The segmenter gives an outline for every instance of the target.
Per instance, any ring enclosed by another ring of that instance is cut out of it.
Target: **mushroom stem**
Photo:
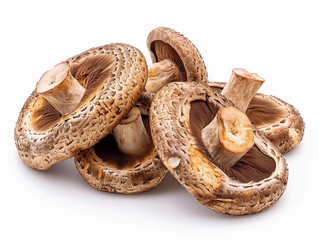
[[[141,153],[146,150],[151,142],[151,140],[146,130],[142,120],[140,110],[135,106],[128,114],[125,119],[120,122],[113,130],[113,134],[118,147],[121,152],[125,154],[132,155],[137,155]]]
[[[146,91],[150,92],[155,93],[161,89],[162,87],[171,82],[177,81],[181,81],[183,78],[182,74],[180,70],[176,64],[171,60],[167,59],[166,59],[159,62],[153,64],[149,66],[148,71],[148,79],[145,87]]]
[[[260,87],[264,83],[264,79],[259,76],[255,73],[251,73],[243,69],[237,68],[232,70],[232,76],[221,93],[233,102],[238,109],[234,108],[230,108],[220,109],[215,118],[202,131],[202,139],[209,153],[213,156],[215,161],[227,167],[233,166],[254,144],[254,139],[250,121],[245,113],[252,99]]]
[[[251,73],[243,69],[237,68],[232,70],[232,74],[230,79],[225,86],[221,93],[221,94],[225,96],[233,102],[241,111],[246,112],[247,109],[252,99],[255,95],[258,90],[264,82],[264,79],[259,76],[255,73]]]
[[[254,135],[251,126],[251,124],[246,114],[245,114],[236,108],[232,107],[227,107],[219,110],[216,116],[202,131],[202,138],[205,145],[208,151],[213,157],[215,161],[226,167],[231,167],[253,146],[254,142]]]
[[[85,92],[85,89],[71,74],[69,65],[66,63],[60,63],[45,73],[43,75],[37,84],[36,88],[36,92],[41,95],[57,110],[63,115],[66,115],[74,110],[81,100]]]

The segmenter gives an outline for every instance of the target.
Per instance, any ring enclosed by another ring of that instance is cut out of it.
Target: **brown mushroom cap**
[[[281,153],[285,153],[291,150],[299,144],[303,138],[305,125],[303,120],[299,112],[293,106],[274,96],[257,93],[250,103],[246,113],[249,118],[254,125],[272,142]],[[218,82],[209,82],[208,86],[216,88],[220,93],[224,87],[226,83]]]
[[[88,50],[65,61],[69,64],[71,73],[86,90],[80,102],[74,110],[70,113],[62,116],[46,99],[38,94],[34,91],[25,103],[20,113],[15,130],[15,142],[21,159],[29,166],[40,170],[46,170],[59,161],[67,159],[78,153],[81,149],[85,149],[94,145],[102,138],[110,132],[113,127],[117,125],[137,102],[145,85],[147,77],[147,66],[143,54],[137,49],[129,45],[121,44],[110,44]]]
[[[154,63],[162,61],[166,59],[172,60],[178,67],[182,74],[183,78],[181,81],[188,81],[186,82],[194,81],[204,83],[208,83],[208,77],[206,67],[204,61],[201,56],[198,50],[191,41],[181,34],[169,28],[160,27],[151,31],[148,36],[147,41],[147,46],[150,52],[152,61]]]
[[[217,212],[235,215],[251,214],[265,210],[276,202],[285,190],[288,178],[288,171],[286,161],[274,146],[263,134],[253,127],[255,142],[254,146],[231,168],[224,168],[218,165],[209,154],[201,138],[201,130],[209,123],[220,108],[234,106],[231,101],[219,94],[217,90],[201,84],[193,82],[189,83],[172,83],[167,85],[156,94],[151,105],[150,114],[151,132],[155,147],[164,164],[181,184],[204,205]]]
[[[132,156],[122,153],[118,148],[113,135],[109,134],[94,146],[88,149],[80,151],[75,157],[75,163],[78,170],[87,183],[99,190],[127,194],[140,193],[154,188],[161,183],[164,178],[169,172],[160,160],[153,144],[150,144],[146,150],[136,156]],[[144,125],[149,135],[150,135],[150,130],[148,112],[142,116]],[[144,92],[140,98],[139,103],[142,99],[143,104],[150,105],[151,98],[148,97],[148,93]]]

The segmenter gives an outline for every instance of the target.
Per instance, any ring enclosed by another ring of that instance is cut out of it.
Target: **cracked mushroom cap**
[[[110,133],[94,146],[88,149],[80,151],[75,157],[75,163],[78,170],[87,183],[98,190],[126,194],[133,194],[147,191],[154,188],[161,183],[164,178],[169,172],[162,162],[159,158],[152,141],[144,151],[137,155],[129,155],[121,152],[118,147],[114,135]],[[147,92],[144,91],[137,105],[144,105],[149,106],[152,99]],[[143,123],[148,134],[150,137],[150,127],[148,113],[148,108],[146,112],[141,111]]]
[[[151,56],[152,62],[155,63],[162,61],[166,59],[172,60],[178,67],[182,75],[181,81],[189,82],[194,81],[204,83],[208,83],[208,76],[205,64],[203,59],[201,55],[198,50],[191,41],[181,34],[169,28],[161,27],[155,29],[150,32],[147,38],[147,46],[150,52]]]
[[[215,90],[207,86],[193,82],[189,83],[172,83],[167,85],[156,94],[151,105],[150,113],[151,133],[155,147],[162,161],[174,176],[200,203],[217,212],[235,215],[240,215],[256,213],[265,210],[275,203],[283,193],[287,184],[288,172],[286,161],[270,141],[259,131],[253,126],[254,138],[253,147],[236,163],[230,168],[220,166],[208,152],[203,142],[201,132],[204,127],[210,123],[220,108],[233,106],[232,102],[221,95]]]
[[[36,91],[32,93],[25,103],[20,113],[14,133],[16,146],[22,160],[31,167],[41,170],[46,170],[56,163],[74,156],[81,150],[92,146],[111,131],[111,130],[128,113],[138,100],[144,88],[147,77],[147,66],[143,54],[137,49],[129,45],[121,44],[110,44],[104,46],[93,48],[71,58],[59,65],[69,65],[69,71],[71,78],[76,79],[77,84],[84,89],[83,95],[76,107],[69,113],[61,114],[49,101]]]
[[[305,124],[299,112],[291,105],[274,96],[257,93],[254,97],[250,103],[246,113],[250,120],[277,148],[281,153],[285,153],[291,150],[297,146],[301,141],[303,137],[304,133]],[[220,93],[226,84],[227,83],[217,82],[209,82],[208,86],[216,88]]]

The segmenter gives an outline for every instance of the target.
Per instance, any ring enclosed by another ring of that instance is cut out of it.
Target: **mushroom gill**
[[[107,78],[111,77],[110,74],[114,70],[115,64],[115,59],[113,55],[94,55],[96,56],[87,57],[82,61],[78,63],[70,63],[71,67],[70,68],[71,75],[86,89],[84,94],[76,109],[82,106],[93,98],[95,93],[101,89]],[[38,95],[37,99],[34,103],[30,118],[31,126],[35,132],[44,132],[51,128],[64,118],[59,111],[54,108],[44,97]]]
[[[203,142],[201,133],[203,128],[210,123],[215,116],[219,109],[219,106],[210,102],[199,101],[195,101],[191,103],[190,116],[190,130],[192,135],[195,139],[196,144],[195,147],[205,153],[208,158],[212,163],[218,167],[227,175],[231,178],[246,183],[252,181],[256,182],[268,177],[275,171],[276,165],[274,160],[270,157],[261,152],[255,144],[243,157],[241,157],[232,167],[228,168],[214,161],[214,157],[210,155]]]
[[[151,43],[151,45],[150,49],[154,55],[157,63],[166,59],[170,59],[176,64],[180,71],[183,77],[183,79],[179,81],[186,81],[187,79],[187,77],[186,70],[182,61],[182,60],[177,52],[168,44],[160,40],[156,40]]]
[[[255,126],[259,128],[268,127],[280,122],[286,119],[289,115],[289,114],[282,106],[277,103],[273,101],[269,101],[268,99],[263,98],[259,95],[258,95],[252,99],[251,103],[250,103],[246,113],[250,120]]]
[[[252,99],[247,109],[246,113],[251,122],[258,128],[262,128],[271,126],[277,124],[282,121],[283,121],[289,116],[289,112],[288,112],[282,107],[280,103],[275,101],[274,99],[270,98],[265,95],[257,93]],[[218,92],[222,91],[226,83],[211,83],[210,85],[214,87]]]

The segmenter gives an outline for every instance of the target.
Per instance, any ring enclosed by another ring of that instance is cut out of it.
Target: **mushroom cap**
[[[209,154],[201,138],[201,130],[209,123],[220,108],[234,106],[232,102],[208,86],[193,82],[189,83],[174,82],[167,85],[156,94],[151,105],[150,113],[151,133],[155,147],[162,161],[174,176],[200,203],[217,212],[235,215],[251,214],[265,210],[276,202],[284,192],[288,178],[288,171],[286,161],[272,143],[259,131],[253,126],[255,144],[232,168],[224,168],[218,165]]]
[[[281,153],[285,153],[291,150],[297,146],[301,141],[303,137],[304,133],[305,124],[300,114],[297,109],[293,106],[282,100],[274,96],[257,93],[252,100],[246,112],[247,115],[251,121],[277,148]],[[209,82],[208,86],[216,88],[220,93],[226,84],[227,83],[219,82]]]
[[[150,145],[146,151],[136,156],[131,156],[124,154],[119,151],[112,134],[109,134],[94,146],[88,149],[80,151],[74,158],[77,169],[86,182],[98,190],[126,194],[133,194],[147,191],[154,188],[160,184],[169,171],[160,160],[153,144]],[[142,117],[145,128],[150,136],[150,130],[148,112]],[[140,102],[142,98],[143,104],[149,105],[152,98],[148,98],[148,93],[144,91],[139,101]]]
[[[183,76],[183,80],[188,82],[193,81],[204,83],[208,83],[208,76],[205,64],[203,59],[201,55],[198,50],[191,41],[181,34],[169,28],[162,27],[158,27],[150,32],[147,38],[147,46],[150,52],[151,58],[153,63],[159,62],[165,59],[169,59],[175,62],[175,63],[179,68]]]
[[[69,64],[71,73],[86,90],[84,95],[77,107],[69,114],[63,116],[50,105],[45,98],[41,96],[34,91],[29,97],[25,103],[20,113],[15,129],[15,142],[21,159],[29,166],[40,170],[46,170],[56,163],[74,156],[82,149],[91,147],[110,132],[114,126],[124,118],[138,100],[145,86],[147,75],[147,65],[143,54],[136,48],[132,46],[124,44],[110,44],[104,46],[93,48],[64,61]]]

